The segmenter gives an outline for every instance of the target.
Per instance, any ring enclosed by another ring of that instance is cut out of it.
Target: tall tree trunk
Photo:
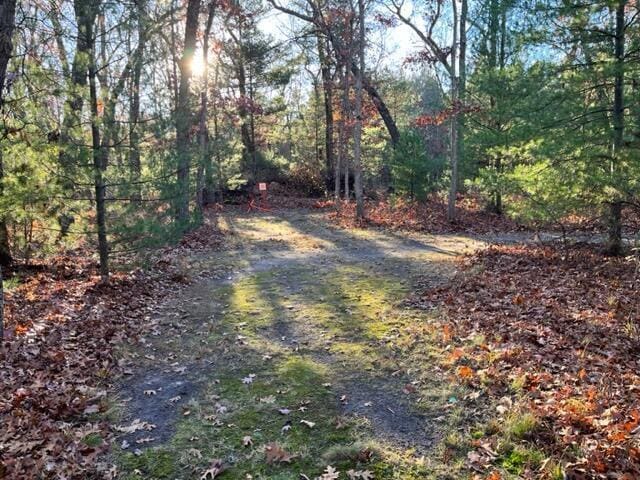
[[[189,220],[189,171],[191,163],[190,140],[190,131],[192,120],[190,101],[191,95],[189,90],[192,73],[192,67],[195,50],[201,0],[188,0],[186,18],[184,49],[180,63],[180,80],[175,118],[176,124],[176,153],[178,158],[177,179],[177,190],[176,195],[177,199],[176,220],[184,226]]]
[[[180,62],[177,56],[176,25],[174,14],[177,8],[178,0],[171,0],[171,7],[170,11],[171,25],[171,72],[170,76],[171,80],[171,85],[173,93],[173,102],[174,114],[178,107],[179,90],[178,69]]]
[[[348,79],[346,78],[348,74],[348,70],[338,63],[337,70],[339,73],[339,79],[342,92],[340,107],[341,113],[338,124],[338,154],[336,160],[334,174],[335,174],[334,183],[334,199],[337,206],[340,199],[341,185],[341,174],[345,156],[345,142],[346,134],[345,121],[346,111],[345,107],[348,99],[346,94],[348,86]]]
[[[354,173],[355,179],[354,186],[356,201],[356,219],[361,220],[364,218],[363,178],[362,165],[362,143],[363,115],[362,107],[363,99],[363,80],[365,64],[365,11],[364,0],[358,0],[359,35],[358,36],[358,55],[359,67],[356,75],[355,96],[355,115],[356,119],[354,131]]]
[[[91,55],[91,32],[87,31],[89,20],[93,21],[95,17],[91,18],[94,14],[92,1],[74,0],[75,19],[78,27],[74,57],[71,68],[71,82],[67,99],[65,103],[64,115],[59,144],[59,159],[63,172],[63,186],[70,191],[74,189],[73,179],[83,142],[82,138],[76,134],[76,130],[81,129],[81,114],[83,109],[87,83],[88,60]]]
[[[458,131],[459,123],[455,112],[459,103],[459,83],[457,63],[458,56],[457,51],[459,38],[458,34],[459,24],[459,19],[457,7],[457,0],[452,0],[453,26],[451,52],[451,65],[450,70],[451,92],[451,100],[454,110],[454,116],[451,120],[450,125],[450,155],[451,177],[447,215],[449,221],[454,221],[456,214],[456,203],[458,187],[458,169],[459,165],[458,150]]]
[[[252,175],[255,181],[258,181],[257,175],[258,175],[257,149],[256,142],[255,113],[254,104],[255,106],[255,97],[253,71],[252,64],[249,62],[249,79],[248,86],[250,106],[249,115],[250,150],[252,165]]]
[[[458,73],[459,77],[458,86],[458,100],[460,108],[456,118],[458,123],[457,143],[456,143],[458,163],[464,162],[465,144],[465,119],[466,97],[466,85],[467,81],[466,74],[467,31],[468,5],[468,0],[461,0],[459,43]],[[457,182],[460,182],[458,177]],[[459,177],[459,172],[455,172],[457,173]]]
[[[16,0],[5,0],[0,3],[0,112],[4,112],[5,102],[5,84],[7,67],[12,54],[12,37],[15,24],[15,16]],[[8,230],[5,217],[0,217],[0,266],[7,266],[11,264],[12,259],[9,242]],[[4,174],[1,145],[0,146],[0,196],[3,196],[3,180]],[[3,317],[0,312],[0,324]],[[0,326],[0,339],[2,338]]]
[[[317,42],[318,40],[318,48],[321,70],[324,98],[325,120],[325,187],[328,195],[331,190],[332,176],[332,170],[334,167],[334,143],[333,139],[334,135],[333,108],[333,82],[331,76],[331,69],[327,49],[326,40],[322,35],[318,33]]]
[[[209,38],[215,11],[216,1],[211,1],[209,8],[203,39],[203,61],[204,65],[203,74],[203,87],[201,93],[201,100],[199,126],[200,160],[197,173],[197,206],[200,211],[204,208],[204,203],[205,177],[204,179],[205,170],[210,163],[209,140],[209,134],[207,125],[208,113],[208,66]]]
[[[12,262],[12,258],[9,240],[9,237],[6,219],[3,215],[0,219],[0,266],[9,266]],[[0,145],[0,196],[4,195],[3,188],[3,179],[4,175],[3,158],[3,153]]]
[[[145,20],[146,0],[134,0],[135,6],[134,14],[137,24],[138,44],[134,53],[135,57],[133,64],[131,80],[131,87],[129,109],[129,164],[134,182],[139,182],[141,175],[140,142],[139,122],[140,118],[140,85],[144,53],[146,46],[147,33],[146,32],[147,26]],[[138,202],[141,198],[141,189],[139,184],[135,184],[132,198]]]
[[[251,79],[249,79],[249,90],[247,87],[247,76],[243,57],[240,53],[234,65],[238,82],[238,91],[242,101],[238,112],[241,121],[240,130],[243,149],[242,156],[244,161],[250,164],[252,176],[255,176],[256,147],[253,140],[252,115],[250,111],[252,107],[249,103],[251,100]],[[229,31],[237,46],[241,48],[242,31],[236,37],[230,29]],[[254,182],[257,179],[253,178]]]
[[[215,147],[214,148],[216,164],[216,169],[217,201],[221,203],[223,202],[224,190],[224,182],[222,164],[222,157],[218,148],[219,144],[220,132],[218,116],[218,109],[216,101],[212,102],[213,126],[213,135]],[[219,61],[215,63],[214,78],[214,84],[216,91],[218,90],[220,69]]]
[[[86,17],[85,29],[90,40],[88,73],[90,102],[93,169],[96,211],[96,220],[101,281],[107,284],[109,280],[109,247],[107,238],[106,219],[106,188],[103,176],[106,166],[109,144],[109,135],[105,133],[105,145],[102,144],[100,139],[97,85],[96,86],[97,72],[95,57],[95,39],[93,33],[93,25],[97,11],[97,6],[93,1],[91,7],[93,14]],[[105,128],[109,130],[114,127],[107,118]]]
[[[614,81],[614,93],[612,119],[613,127],[612,157],[611,164],[611,177],[615,187],[618,165],[624,138],[624,67],[625,55],[624,51],[625,35],[625,14],[626,0],[619,0],[615,14],[615,28],[614,51],[615,62]],[[622,198],[617,196],[609,203],[608,234],[607,249],[610,254],[619,255],[622,251]]]
[[[16,0],[3,0],[0,3],[0,106],[4,106],[5,82],[8,63],[12,55],[13,44],[12,43],[12,37],[15,25],[15,18]]]

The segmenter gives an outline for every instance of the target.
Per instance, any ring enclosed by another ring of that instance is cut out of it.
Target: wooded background
[[[250,194],[256,182],[274,182],[275,192],[356,200],[358,218],[365,215],[365,197],[416,200],[448,196],[448,217],[455,222],[457,193],[480,195],[489,210],[528,223],[557,224],[576,217],[598,218],[607,229],[609,252],[621,252],[625,214],[638,204],[640,169],[640,4],[626,0],[591,2],[568,0],[211,0],[1,0],[0,5],[0,263],[27,262],[63,246],[89,245],[98,254],[104,281],[109,277],[109,257],[173,240],[199,222],[205,205]],[[399,27],[410,33],[413,43],[392,49]]]

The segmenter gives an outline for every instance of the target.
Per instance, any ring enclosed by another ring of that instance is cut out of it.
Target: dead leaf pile
[[[107,449],[112,435],[107,424],[99,419],[99,414],[107,408],[106,397],[112,382],[123,371],[114,355],[114,347],[121,343],[136,342],[141,334],[152,328],[149,321],[155,299],[163,297],[179,288],[170,275],[174,266],[170,249],[165,249],[154,270],[145,272],[138,270],[129,273],[115,272],[109,285],[100,284],[96,265],[87,251],[78,250],[49,259],[47,265],[24,274],[20,285],[5,294],[5,338],[0,358],[0,477],[10,479],[44,478],[54,474],[58,478],[83,479],[109,475],[110,465],[100,465],[99,455]],[[149,429],[142,423],[124,428]],[[177,246],[182,252],[188,247]]]
[[[479,199],[471,196],[458,199],[457,204],[458,216],[455,222],[450,222],[447,218],[447,205],[440,198],[434,197],[425,202],[412,202],[399,199],[392,203],[386,200],[365,202],[365,226],[388,228],[393,230],[424,231],[432,233],[446,233],[459,232],[478,233],[505,232],[521,230],[521,226],[503,216],[492,214],[483,209]],[[356,225],[355,214],[355,202],[342,203],[337,211],[333,208],[327,215],[329,219],[343,227],[348,228],[359,226],[363,224]],[[324,202],[323,208],[333,207],[333,202]]]
[[[569,478],[595,478],[603,474],[618,474],[620,478],[640,478],[640,305],[635,277],[636,265],[632,258],[608,258],[589,246],[578,246],[566,251],[560,247],[500,246],[487,249],[463,260],[461,275],[446,286],[428,290],[417,295],[410,301],[413,305],[428,309],[436,307],[445,312],[449,323],[441,326],[443,342],[450,353],[446,364],[456,378],[479,389],[484,388],[493,402],[494,415],[507,415],[517,409],[534,412],[540,423],[529,439],[556,461],[564,465]],[[495,445],[490,442],[470,454],[473,458],[492,460]],[[510,395],[515,384],[525,393],[523,401],[512,406]]]

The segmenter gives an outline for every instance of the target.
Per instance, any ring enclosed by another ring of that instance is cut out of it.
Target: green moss
[[[545,457],[543,453],[535,449],[529,448],[522,446],[516,446],[500,460],[501,466],[510,473],[518,475],[522,474],[524,472],[525,468],[538,469]]]
[[[139,456],[129,452],[121,458],[120,466],[121,470],[125,472],[125,479],[137,479],[142,478],[150,480],[173,479],[177,473],[177,460],[174,453],[167,449],[159,448],[161,449],[150,449],[143,451]],[[139,475],[133,472],[137,470],[141,473]]]
[[[311,387],[310,393],[316,391],[317,387],[326,381],[328,371],[327,367],[308,358],[294,357],[290,357],[282,363],[278,369],[278,373],[284,382],[292,387],[303,388],[307,390]]]
[[[89,434],[83,438],[83,443],[90,447],[97,447],[103,444],[104,440],[100,434],[96,433],[93,433]]]

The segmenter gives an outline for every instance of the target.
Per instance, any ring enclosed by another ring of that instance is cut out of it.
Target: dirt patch
[[[118,442],[122,445],[129,445],[133,448],[142,448],[151,447],[168,441],[175,432],[175,422],[185,411],[186,406],[190,399],[194,398],[198,392],[200,385],[183,373],[169,372],[165,370],[147,370],[138,374],[124,382],[120,390],[121,404],[126,414],[122,419],[124,428],[129,427],[133,421],[139,420],[154,426],[150,429],[142,428],[130,433],[124,433],[118,437]]]
[[[403,391],[403,383],[390,379],[374,379],[363,377],[357,374],[351,374],[341,379],[337,389],[340,393],[337,399],[344,414],[351,415],[366,419],[370,424],[376,438],[400,448],[415,450],[418,455],[425,454],[433,445],[436,438],[429,418],[426,414],[418,412],[415,406],[415,393]]]

